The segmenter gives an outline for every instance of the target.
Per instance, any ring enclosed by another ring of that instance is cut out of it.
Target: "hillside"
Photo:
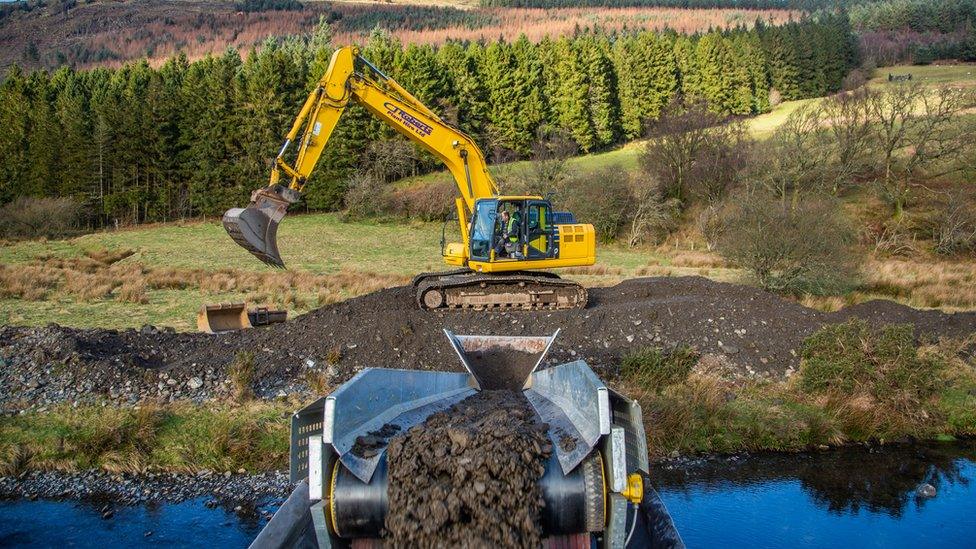
[[[218,0],[125,0],[120,2],[97,0],[88,2],[36,8],[29,11],[12,11],[0,20],[0,68],[16,63],[28,67],[53,67],[66,64],[79,68],[104,65],[117,66],[126,61],[146,57],[158,61],[183,51],[193,60],[209,53],[220,53],[230,47],[245,51],[261,46],[267,38],[311,33],[321,17],[332,24],[335,44],[362,43],[374,28],[385,28],[406,43],[437,44],[449,40],[513,40],[523,33],[535,41],[545,35],[557,36],[571,33],[578,27],[600,27],[606,29],[670,29],[686,32],[753,24],[758,18],[776,25],[799,15],[788,10],[710,9],[704,10],[646,7],[616,8],[478,8],[466,1],[334,2],[233,2]],[[264,9],[265,5],[280,5],[284,9]]]

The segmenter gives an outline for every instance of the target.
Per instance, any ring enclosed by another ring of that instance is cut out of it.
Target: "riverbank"
[[[796,374],[777,381],[722,375],[721,364],[684,347],[646,350],[627,356],[619,373],[608,384],[638,400],[644,410],[649,452],[652,458],[773,451],[796,452],[860,443],[881,444],[900,441],[946,439],[976,435],[976,370],[972,340],[915,344],[910,327],[893,325],[875,329],[864,323],[852,322],[821,329],[800,348],[801,364]],[[16,476],[36,471],[73,471],[95,469],[117,474],[204,471],[257,473],[287,468],[289,419],[291,412],[316,397],[314,393],[305,392],[268,400],[223,400],[211,402],[144,402],[135,408],[107,403],[65,404],[0,416],[0,475]]]
[[[197,498],[206,498],[207,507],[244,508],[271,499],[284,500],[293,489],[286,471],[272,471],[255,474],[243,472],[218,472],[205,470],[196,474],[174,473],[110,473],[95,469],[77,472],[47,471],[28,472],[18,477],[0,477],[0,499],[90,500],[101,501],[110,506],[161,503],[177,503]]]

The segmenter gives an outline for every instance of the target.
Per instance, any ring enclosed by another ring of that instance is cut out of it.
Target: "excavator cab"
[[[500,197],[477,200],[471,225],[470,244],[470,256],[473,260],[493,263],[548,259],[555,257],[558,251],[555,245],[557,232],[553,219],[552,207],[549,201],[534,197]],[[510,221],[506,221],[505,213]]]

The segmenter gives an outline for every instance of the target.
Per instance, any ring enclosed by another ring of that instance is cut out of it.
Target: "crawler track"
[[[503,274],[481,274],[465,269],[432,273],[424,273],[414,278],[413,285],[416,291],[416,300],[419,307],[426,310],[445,308],[459,309],[496,310],[580,309],[585,307],[587,302],[587,290],[577,283],[562,279],[553,273],[517,271]]]

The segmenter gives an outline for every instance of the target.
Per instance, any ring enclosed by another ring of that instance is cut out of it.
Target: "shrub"
[[[571,177],[561,185],[557,195],[560,207],[572,211],[580,222],[593,224],[598,238],[602,242],[607,243],[613,241],[630,218],[630,209],[632,198],[625,170],[618,166],[609,166],[604,168]]]
[[[673,102],[649,128],[648,135],[650,139],[639,159],[642,173],[647,179],[657,181],[663,198],[678,200],[682,207],[687,207],[692,199],[713,200],[719,199],[737,183],[740,174],[746,165],[748,144],[742,123],[727,121],[726,117],[710,112],[703,103],[686,106]]]
[[[825,199],[803,201],[792,208],[780,201],[756,194],[732,201],[720,214],[722,228],[717,237],[717,249],[723,257],[747,270],[763,289],[785,293],[808,293],[821,295],[839,292],[852,286],[856,278],[860,256],[852,250],[855,234],[839,205],[833,201]]]
[[[254,352],[242,351],[236,354],[234,362],[230,366],[228,370],[228,377],[232,386],[232,395],[236,400],[241,401],[250,399],[253,395],[253,383],[255,374],[254,359]]]
[[[658,394],[667,386],[681,384],[686,380],[699,359],[699,354],[693,349],[684,345],[668,350],[652,347],[642,348],[632,352],[623,358],[621,365],[622,375],[629,381],[645,389]]]
[[[934,230],[935,252],[944,255],[953,255],[963,253],[976,253],[976,206],[962,195],[955,195],[946,202],[939,212]]]
[[[859,88],[867,84],[868,78],[863,70],[855,68],[846,75],[842,82],[842,91],[851,91]]]
[[[9,237],[59,237],[70,233],[78,228],[81,218],[82,207],[76,200],[69,198],[42,198],[22,197],[0,208],[0,236]]]
[[[382,180],[371,173],[365,172],[357,172],[349,180],[344,197],[346,209],[343,214],[343,218],[347,220],[361,219],[376,216],[385,211],[383,200],[387,186]]]
[[[938,392],[944,383],[942,376],[945,365],[939,354],[920,354],[914,339],[914,327],[910,324],[888,325],[873,329],[865,320],[853,319],[845,323],[825,326],[808,338],[802,348],[799,384],[802,389],[817,394],[836,394],[848,398],[843,406],[850,411],[876,416],[878,422],[890,424],[903,418],[917,421],[927,419],[928,415],[923,409],[926,401]],[[900,416],[884,418],[885,410]]]
[[[457,195],[456,185],[452,180],[440,179],[429,184],[415,185],[408,187],[394,190],[387,198],[381,201],[385,207],[385,213],[394,216],[427,221],[439,221],[445,219],[454,211],[455,205],[454,199]]]

